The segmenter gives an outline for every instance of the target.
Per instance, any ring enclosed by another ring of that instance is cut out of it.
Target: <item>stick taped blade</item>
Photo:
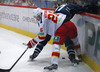
[[[10,72],[10,69],[0,69],[0,72]]]

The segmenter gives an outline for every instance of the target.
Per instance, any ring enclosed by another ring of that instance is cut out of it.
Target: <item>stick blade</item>
[[[0,72],[10,72],[10,69],[0,69]]]

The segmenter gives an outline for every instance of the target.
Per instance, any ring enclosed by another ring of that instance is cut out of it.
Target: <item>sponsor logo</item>
[[[60,37],[59,36],[55,36],[54,39],[55,42],[59,42]]]

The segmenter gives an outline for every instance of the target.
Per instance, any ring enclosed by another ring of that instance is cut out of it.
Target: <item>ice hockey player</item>
[[[65,15],[66,15],[66,21],[70,21],[73,17],[75,14],[82,13],[84,11],[84,7],[81,6],[77,4],[63,4],[59,6],[55,9],[54,13],[55,12],[56,13],[61,13]]]
[[[70,21],[74,17],[75,14],[79,14],[82,13],[84,11],[84,7],[80,6],[79,4],[63,4],[57,7],[55,11],[55,13],[62,13],[63,14],[66,15],[66,19],[64,20],[65,22]],[[75,43],[73,44],[73,41],[70,38],[67,38],[67,40],[66,40],[67,42],[65,42],[66,47],[69,44],[69,42],[74,45],[74,48],[79,59],[79,60],[82,60],[82,56],[81,56],[81,49],[80,49],[80,44],[77,45]],[[68,43],[67,45],[66,43]]]
[[[42,47],[46,44],[43,45],[41,44],[42,40],[43,40],[47,37],[45,36],[49,36],[47,35],[51,36],[49,37],[54,36],[53,47],[52,55],[51,64],[53,65],[45,67],[44,69],[50,69],[48,70],[57,69],[58,67],[58,61],[60,54],[60,46],[63,44],[67,37],[69,37],[76,45],[79,44],[77,36],[77,29],[75,25],[70,21],[64,22],[64,21],[66,17],[66,15],[62,14],[57,14],[50,11],[44,10],[46,11],[44,11],[39,8],[38,7],[35,11],[34,9],[34,14],[35,12],[34,17],[39,21],[38,25],[39,23],[40,30],[39,34],[33,39],[29,41],[27,45],[31,46],[28,48],[31,48],[37,44],[38,43],[40,43],[36,46],[39,48],[41,47],[44,48]],[[76,61],[75,56],[74,50],[72,45],[69,45],[67,48],[69,56],[69,58],[74,64],[74,62],[77,63],[77,59]],[[41,50],[41,49],[39,50],[40,52]]]
[[[66,16],[66,19],[65,19],[66,22],[73,18],[73,17],[76,13],[82,13],[83,12],[84,8],[81,6],[77,4],[64,4],[58,7],[58,8],[55,10],[55,13],[62,13],[62,14],[68,15]],[[32,61],[35,58],[39,55],[39,53],[41,52],[44,46],[47,44],[47,42],[50,40],[51,36],[47,34],[47,35],[44,41],[39,42],[39,44],[38,43],[33,54],[30,57]],[[74,48],[76,52],[79,59],[82,60],[82,56],[81,55],[80,45],[78,44],[78,46],[74,44],[75,45]],[[66,40],[65,45],[67,48],[68,44],[70,45],[70,44],[73,44],[73,42],[70,40],[70,38],[67,38],[67,40]],[[68,43],[67,45],[66,43]],[[42,46],[41,46],[42,45]],[[79,46],[79,47],[78,47]]]
[[[66,22],[73,18],[73,17],[76,13],[82,13],[84,9],[83,7],[77,4],[64,4],[58,7],[58,8],[55,10],[55,13],[61,13],[67,15],[65,20]],[[45,39],[44,41],[41,41],[39,44],[38,43],[33,54],[30,57],[33,60],[35,58],[39,55],[39,53],[41,52],[44,46],[47,44],[47,42],[50,40],[51,36],[47,34],[46,38]],[[82,56],[81,56],[80,44],[78,44],[78,46],[77,45],[74,46],[75,51],[76,51],[77,55],[78,56],[79,60],[82,60]],[[67,48],[68,44],[70,45],[70,44],[73,44],[73,42],[70,40],[70,38],[67,38],[66,42],[65,42],[65,45]],[[69,16],[68,18],[67,16]],[[42,47],[41,44],[42,44]],[[69,43],[67,44],[67,43]],[[69,10],[70,10],[70,11]],[[70,13],[69,13],[70,12]],[[79,47],[78,46],[79,46]]]

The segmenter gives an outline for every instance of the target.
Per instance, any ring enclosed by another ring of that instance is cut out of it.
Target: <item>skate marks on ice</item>
[[[65,58],[67,59],[61,59],[60,57],[59,61],[59,65],[57,70],[44,70],[43,68],[46,66],[52,65],[50,63],[51,58],[47,57],[49,58],[37,58],[37,59],[30,62],[29,61],[29,65],[32,65],[30,66],[35,65],[36,67],[40,66],[39,69],[41,68],[41,72],[63,72],[61,71],[66,72],[66,71],[71,72],[93,72],[83,61],[83,64],[78,64],[80,65],[75,66],[71,63],[67,57]]]
[[[1,55],[1,50],[0,53]]]
[[[45,70],[47,69],[43,70],[43,72],[58,72],[58,68],[57,70]]]
[[[11,71],[12,72],[43,72],[44,71],[44,67],[47,66],[51,65],[51,53],[44,53],[48,51],[45,51],[47,49],[48,50],[48,47],[44,49],[41,53],[36,59],[32,61],[28,61],[29,55],[34,51],[29,49],[21,59]],[[62,59],[62,54],[61,57],[59,59],[59,65],[57,70],[53,72],[63,72],[61,71],[66,72],[94,72],[84,63],[82,66],[81,64],[76,66],[75,68],[73,65],[69,60],[67,56],[65,56],[64,55],[65,59]],[[11,62],[9,63],[5,63],[8,64],[7,67],[9,66],[9,67],[14,63]],[[15,61],[17,58],[12,61],[15,62]],[[4,58],[7,59],[7,58],[8,57]],[[18,52],[14,53],[15,54]],[[51,72],[53,71],[48,71]],[[47,46],[49,46],[48,44]],[[13,50],[12,52],[14,52]],[[10,58],[9,60],[11,60]]]
[[[0,51],[2,51],[2,53],[0,55],[0,68],[4,68],[7,69],[11,67],[14,62],[15,62],[25,49],[27,47],[21,44],[23,43],[27,43],[31,38],[27,37],[17,33],[1,28],[0,29],[0,35],[1,33],[0,38]],[[28,62],[29,55],[30,56],[33,52],[35,50],[29,49],[28,50],[19,61],[11,71],[12,72],[43,72],[44,67],[47,66],[51,65],[51,59],[52,49],[52,45],[48,44],[44,47],[44,48],[40,55],[33,61],[32,62]],[[65,51],[61,49],[60,53],[61,53],[59,61],[58,72],[94,72],[84,63],[83,65],[79,65],[76,67],[74,67],[72,63],[69,61],[66,51]],[[65,59],[62,59],[62,57],[65,57]]]
[[[34,51],[30,49],[29,49],[21,59],[12,70],[11,72],[43,72],[44,71],[44,67],[47,66],[51,65],[51,53],[44,53],[47,52],[46,49],[48,50],[48,47],[46,47],[36,59],[32,61],[28,61],[29,55]],[[70,61],[66,55],[62,55],[61,53],[61,57],[59,59],[59,65],[57,70],[55,71],[46,71],[49,72],[63,72],[61,71],[66,72],[93,72],[85,63],[82,65],[80,64],[75,67],[73,65]],[[6,63],[9,64],[9,68],[13,63]],[[62,56],[66,57],[64,58],[66,59],[62,59]],[[14,62],[17,58],[12,61]],[[15,54],[18,52],[14,53]],[[48,44],[47,46],[49,46]],[[10,58],[9,60],[11,60]]]

